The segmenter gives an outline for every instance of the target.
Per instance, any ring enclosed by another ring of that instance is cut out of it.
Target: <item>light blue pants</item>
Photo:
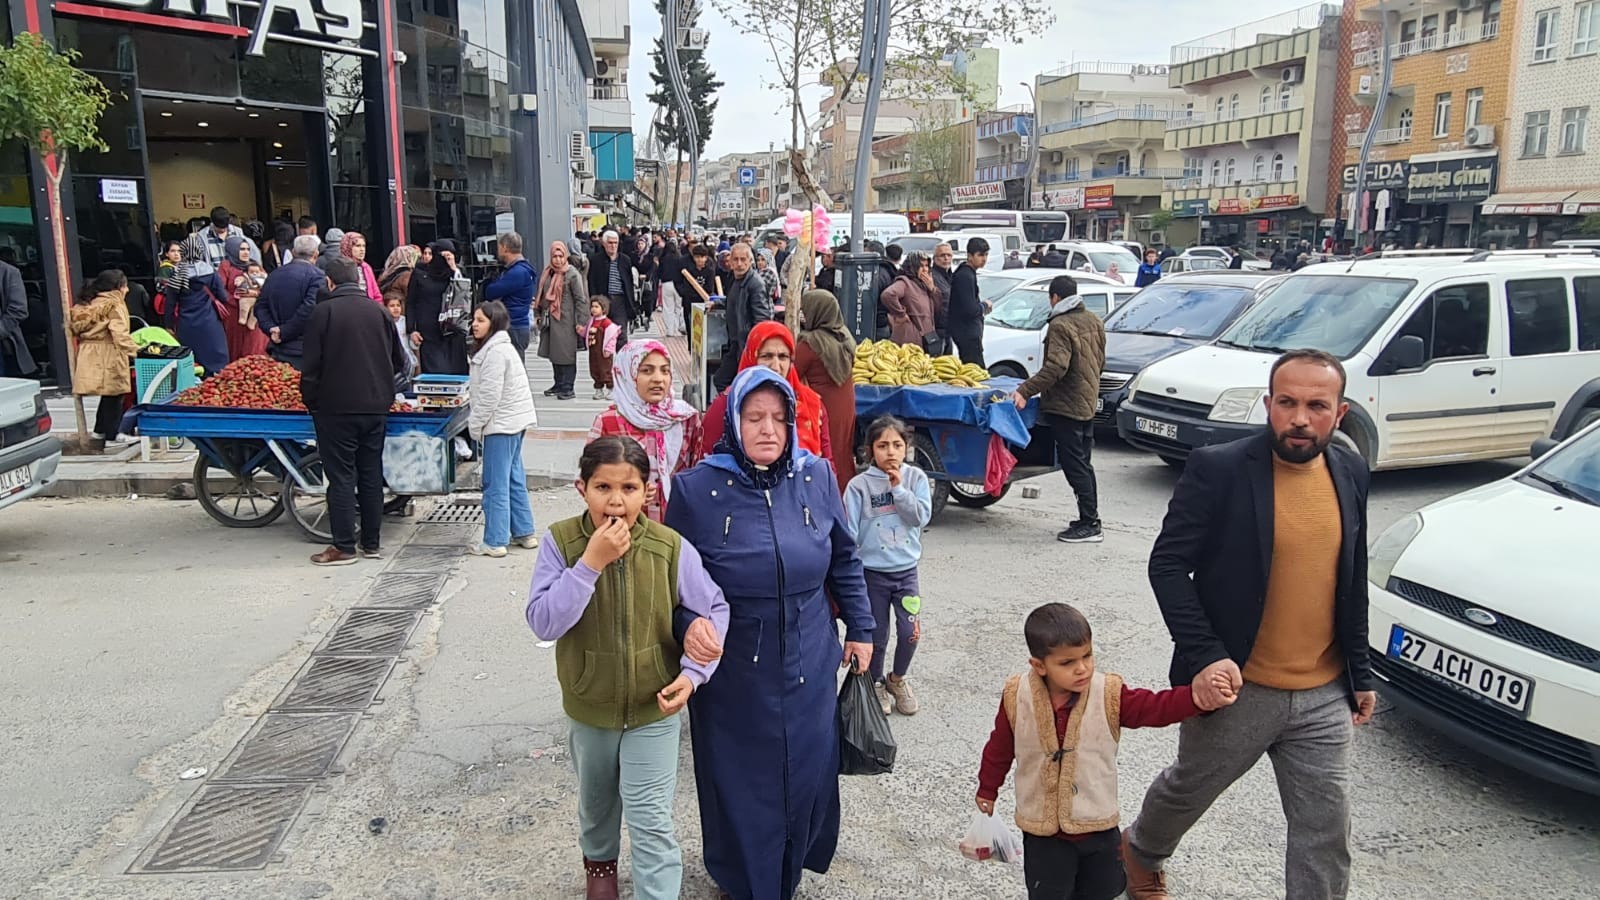
[[[571,752],[579,782],[580,848],[587,859],[598,861],[616,860],[619,854],[622,821],[627,820],[631,840],[634,895],[641,900],[674,900],[679,897],[683,865],[672,816],[678,763],[681,714],[657,722],[628,731],[597,728],[569,719]]]
[[[485,524],[483,543],[491,547],[506,547],[513,537],[524,537],[535,533],[535,525],[527,491],[522,454],[523,434],[485,434],[483,441],[482,481]]]

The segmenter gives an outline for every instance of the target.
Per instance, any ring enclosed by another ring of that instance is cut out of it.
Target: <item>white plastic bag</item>
[[[966,858],[979,861],[993,860],[1020,864],[1023,854],[1022,838],[993,816],[977,812],[973,816],[965,835],[958,845],[961,854]]]

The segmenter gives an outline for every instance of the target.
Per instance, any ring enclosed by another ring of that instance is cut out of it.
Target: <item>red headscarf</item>
[[[822,452],[822,402],[820,396],[811,388],[802,382],[792,363],[786,378],[795,392],[797,403],[797,426],[801,447],[813,454],[820,456]],[[774,320],[755,324],[745,341],[739,365],[739,372],[758,365],[758,356],[761,346],[772,338],[780,338],[793,355],[796,347],[795,335],[783,324]]]

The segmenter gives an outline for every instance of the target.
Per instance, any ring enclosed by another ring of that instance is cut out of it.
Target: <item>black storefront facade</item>
[[[1494,194],[1499,178],[1498,154],[1450,152],[1416,155],[1404,160],[1368,162],[1363,197],[1348,200],[1356,188],[1358,165],[1345,165],[1340,180],[1348,202],[1364,206],[1364,228],[1357,237],[1358,243],[1392,244],[1401,248],[1467,248],[1482,244],[1483,229],[1479,206]]]
[[[366,234],[374,269],[395,245],[451,238],[470,270],[492,261],[492,235],[516,228],[537,247],[551,219],[529,210],[555,206],[566,220],[572,186],[563,169],[543,165],[545,135],[583,129],[582,86],[593,65],[582,30],[562,28],[565,11],[578,23],[576,5],[549,0],[270,0],[246,5],[228,0],[10,0],[9,34],[29,29],[81,54],[78,66],[106,84],[114,96],[99,129],[109,151],[72,156],[62,187],[63,222],[74,281],[114,267],[152,288],[157,254],[164,240],[180,239],[215,206],[225,206],[244,223],[258,221],[271,235],[273,220],[312,217],[323,232],[333,226]],[[65,353],[42,167],[15,147],[0,147],[0,257],[19,265],[28,284],[30,316],[24,328],[43,380],[65,380]],[[541,26],[558,26],[569,53],[552,56],[552,42],[527,38]],[[564,119],[565,128],[542,127],[535,116]]]

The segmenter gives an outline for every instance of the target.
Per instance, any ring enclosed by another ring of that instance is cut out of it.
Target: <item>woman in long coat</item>
[[[247,240],[241,236],[227,238],[225,245],[225,258],[217,272],[227,293],[224,303],[226,311],[223,326],[230,360],[268,353],[268,336],[258,329],[253,310],[254,303],[259,293],[259,287],[252,282],[247,272],[248,266],[252,261]]]
[[[589,304],[586,295],[586,282],[575,266],[570,265],[567,244],[563,241],[554,241],[549,248],[549,263],[537,282],[536,319],[539,335],[537,354],[550,361],[554,372],[554,384],[543,393],[561,400],[569,400],[575,397],[576,362],[579,336],[588,320]]]
[[[447,333],[441,330],[438,319],[448,289],[455,274],[453,263],[454,243],[448,240],[441,240],[429,245],[432,255],[428,262],[414,269],[408,286],[405,314],[422,373],[461,375],[469,374],[466,334],[455,329]]]
[[[843,659],[854,657],[863,669],[871,661],[873,622],[855,542],[849,536],[831,467],[796,444],[793,387],[771,370],[758,366],[740,373],[731,385],[724,439],[717,453],[677,477],[665,523],[700,550],[706,569],[727,597],[731,614],[718,675],[697,690],[689,705],[705,864],[719,887],[736,900],[785,900],[794,894],[804,869],[825,873],[833,859],[840,823],[836,674]],[[847,628],[843,653],[825,587],[836,602]]]
[[[849,481],[855,474],[855,444],[856,410],[853,371],[856,342],[844,324],[841,309],[834,295],[824,290],[812,289],[802,295],[802,324],[794,354],[793,366],[801,380],[819,395],[827,415],[833,464],[841,495]]]
[[[181,260],[168,282],[168,290],[175,298],[177,310],[177,337],[181,344],[190,348],[197,364],[201,366],[206,377],[214,375],[229,363],[228,347],[219,309],[225,302],[227,291],[209,260],[203,236],[198,231],[183,242]]]
[[[130,360],[138,350],[130,335],[130,320],[124,299],[128,285],[125,275],[116,269],[103,271],[83,288],[70,311],[69,326],[77,341],[72,393],[82,397],[96,396],[100,398],[94,421],[93,436],[97,449],[103,449],[104,443],[117,437],[122,417],[123,397],[131,391]]]

